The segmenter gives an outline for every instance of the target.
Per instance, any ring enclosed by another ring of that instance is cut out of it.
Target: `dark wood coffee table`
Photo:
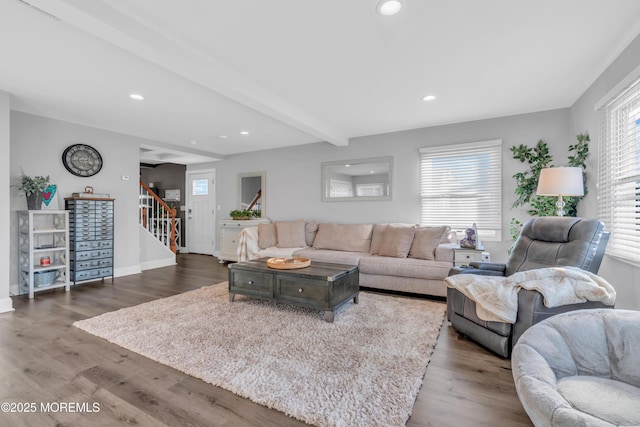
[[[359,273],[358,266],[318,262],[311,262],[310,266],[301,269],[283,270],[269,268],[266,263],[267,257],[258,260],[235,263],[229,265],[229,298],[231,302],[237,294],[310,308],[324,311],[324,317],[327,322],[333,322],[335,309],[351,299],[357,305],[359,298]]]

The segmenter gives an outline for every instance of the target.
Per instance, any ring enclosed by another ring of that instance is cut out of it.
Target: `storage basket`
[[[39,287],[48,286],[52,285],[59,275],[59,272],[56,270],[49,271],[44,271],[34,272],[34,287]]]

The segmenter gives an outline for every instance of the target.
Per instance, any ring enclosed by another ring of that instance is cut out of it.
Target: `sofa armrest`
[[[436,261],[442,261],[449,262],[453,263],[454,259],[454,248],[459,246],[455,243],[441,243],[436,247],[435,251],[435,255],[434,257]]]

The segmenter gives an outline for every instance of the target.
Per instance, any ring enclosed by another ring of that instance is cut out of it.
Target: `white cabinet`
[[[453,248],[453,266],[458,267],[468,266],[472,262],[487,262],[491,261],[491,256],[488,252],[481,249]]]
[[[29,293],[29,298],[34,298],[34,293],[39,291],[63,287],[69,292],[69,225],[68,210],[31,210],[18,212],[18,222],[19,278],[19,294]]]
[[[238,246],[240,233],[244,228],[256,226],[260,223],[269,223],[269,219],[263,218],[264,219],[246,220],[233,220],[229,219],[225,220],[220,220],[218,224],[220,235],[220,251],[219,262],[222,263],[226,261],[237,261],[237,256],[236,251]]]
[[[454,266],[468,266],[472,262],[490,262],[490,253],[486,251],[473,249],[463,248],[454,248]]]

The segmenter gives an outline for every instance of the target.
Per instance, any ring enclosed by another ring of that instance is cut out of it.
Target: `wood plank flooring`
[[[80,285],[67,294],[60,290],[38,293],[33,301],[24,296],[13,297],[15,312],[0,314],[0,403],[7,402],[17,410],[21,404],[36,403],[36,412],[16,414],[0,411],[0,426],[110,426],[125,425],[148,426],[300,426],[307,425],[274,410],[266,408],[81,331],[71,325],[74,321],[227,280],[227,267],[218,263],[216,257],[183,254],[178,256],[178,265],[149,271],[142,274],[116,278],[114,284],[109,281]],[[532,426],[515,393],[509,361],[495,356],[461,336],[446,324],[442,330],[410,419],[406,426]],[[55,405],[68,402],[87,404],[91,410],[95,401],[100,410],[91,412],[79,406],[66,411]],[[54,404],[46,411],[39,405]]]

